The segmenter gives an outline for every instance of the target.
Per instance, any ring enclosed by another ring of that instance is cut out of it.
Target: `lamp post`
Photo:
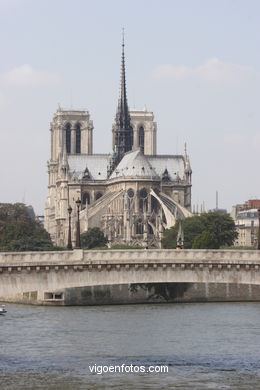
[[[77,223],[76,228],[77,226],[76,233],[76,248],[79,249],[81,248],[80,235],[80,222],[79,217],[81,202],[82,201],[78,198],[77,202],[76,200],[77,210]]]
[[[68,210],[69,218],[69,224],[68,237],[68,241],[67,248],[68,250],[72,250],[71,232],[71,218],[72,208],[69,204]]]
[[[260,208],[256,211],[258,211],[258,242],[257,249],[260,250]]]

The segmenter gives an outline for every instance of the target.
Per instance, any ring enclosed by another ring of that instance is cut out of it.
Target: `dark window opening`
[[[154,234],[152,226],[148,223],[148,234]]]
[[[146,189],[144,188],[142,188],[139,193],[140,197],[139,202],[139,208],[141,212],[143,212],[147,211],[148,207],[148,200],[147,198],[148,194]]]
[[[71,125],[72,124],[68,123],[65,128],[66,138],[66,149],[67,153],[71,153]]]
[[[159,204],[157,200],[157,199],[152,196],[151,197],[151,208],[152,212],[155,211],[153,212],[158,212],[159,208]]]
[[[139,146],[142,152],[144,152],[144,129],[142,125],[139,129]]]
[[[81,127],[79,123],[76,126],[76,152],[77,154],[81,153]]]
[[[95,199],[96,200],[97,200],[103,196],[103,194],[99,192],[97,194],[96,192]]]
[[[62,300],[63,298],[63,293],[59,293],[45,292],[44,295],[44,299],[47,300]]]
[[[86,192],[83,194],[82,203],[83,205],[90,204],[90,196],[88,192]]]
[[[62,299],[63,298],[63,294],[61,293],[59,294],[54,294],[54,299]]]
[[[139,220],[138,222],[137,220],[136,227],[136,234],[143,234],[143,224],[141,220]]]
[[[147,199],[148,198],[142,199],[143,198],[139,199],[139,210],[142,212],[147,212],[148,208],[148,204]]]
[[[140,190],[140,198],[144,199],[147,198],[147,194],[148,196],[147,191],[144,187],[143,189]]]
[[[129,130],[126,134],[126,149],[125,151],[127,152],[132,150],[133,142],[133,129],[131,126]]]

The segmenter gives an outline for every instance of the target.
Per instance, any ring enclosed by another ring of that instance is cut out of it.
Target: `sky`
[[[158,154],[183,154],[186,141],[193,172],[192,204],[197,205],[205,204],[206,209],[214,209],[218,190],[219,207],[231,210],[232,205],[260,197],[259,171],[260,161],[260,1],[254,0],[55,0],[0,0],[0,113],[1,117],[0,134],[0,202],[24,202],[33,206],[37,214],[43,214],[47,193],[47,161],[50,157],[50,123],[59,103],[62,108],[87,109],[94,124],[94,153],[110,153],[112,140],[111,130],[115,115],[119,93],[122,26],[125,30],[125,44],[128,104],[131,108],[140,109],[146,107],[154,113],[158,129]]]

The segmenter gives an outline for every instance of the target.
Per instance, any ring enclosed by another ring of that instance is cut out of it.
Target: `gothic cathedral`
[[[48,195],[45,211],[45,228],[49,232],[54,243],[60,246],[67,246],[69,230],[69,216],[68,209],[72,209],[71,214],[72,243],[75,247],[76,239],[77,207],[75,202],[81,200],[79,214],[81,233],[93,227],[100,227],[108,239],[109,245],[124,244],[160,247],[162,232],[175,224],[176,219],[191,216],[191,181],[192,171],[186,149],[184,155],[157,155],[156,151],[157,141],[157,128],[153,113],[146,110],[129,110],[126,91],[124,41],[122,47],[121,82],[120,95],[114,123],[112,127],[112,144],[113,148],[111,154],[93,154],[93,124],[88,111],[64,110],[59,107],[54,114],[51,124],[51,156],[48,162]]]

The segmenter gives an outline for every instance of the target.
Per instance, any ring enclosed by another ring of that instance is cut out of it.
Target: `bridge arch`
[[[195,250],[137,250],[91,251],[73,250],[75,251],[52,252],[0,253],[0,301],[6,297],[29,292],[37,292],[39,299],[43,299],[45,293],[62,290],[68,288],[107,285],[155,283],[220,283],[260,285],[260,253],[255,251]]]

